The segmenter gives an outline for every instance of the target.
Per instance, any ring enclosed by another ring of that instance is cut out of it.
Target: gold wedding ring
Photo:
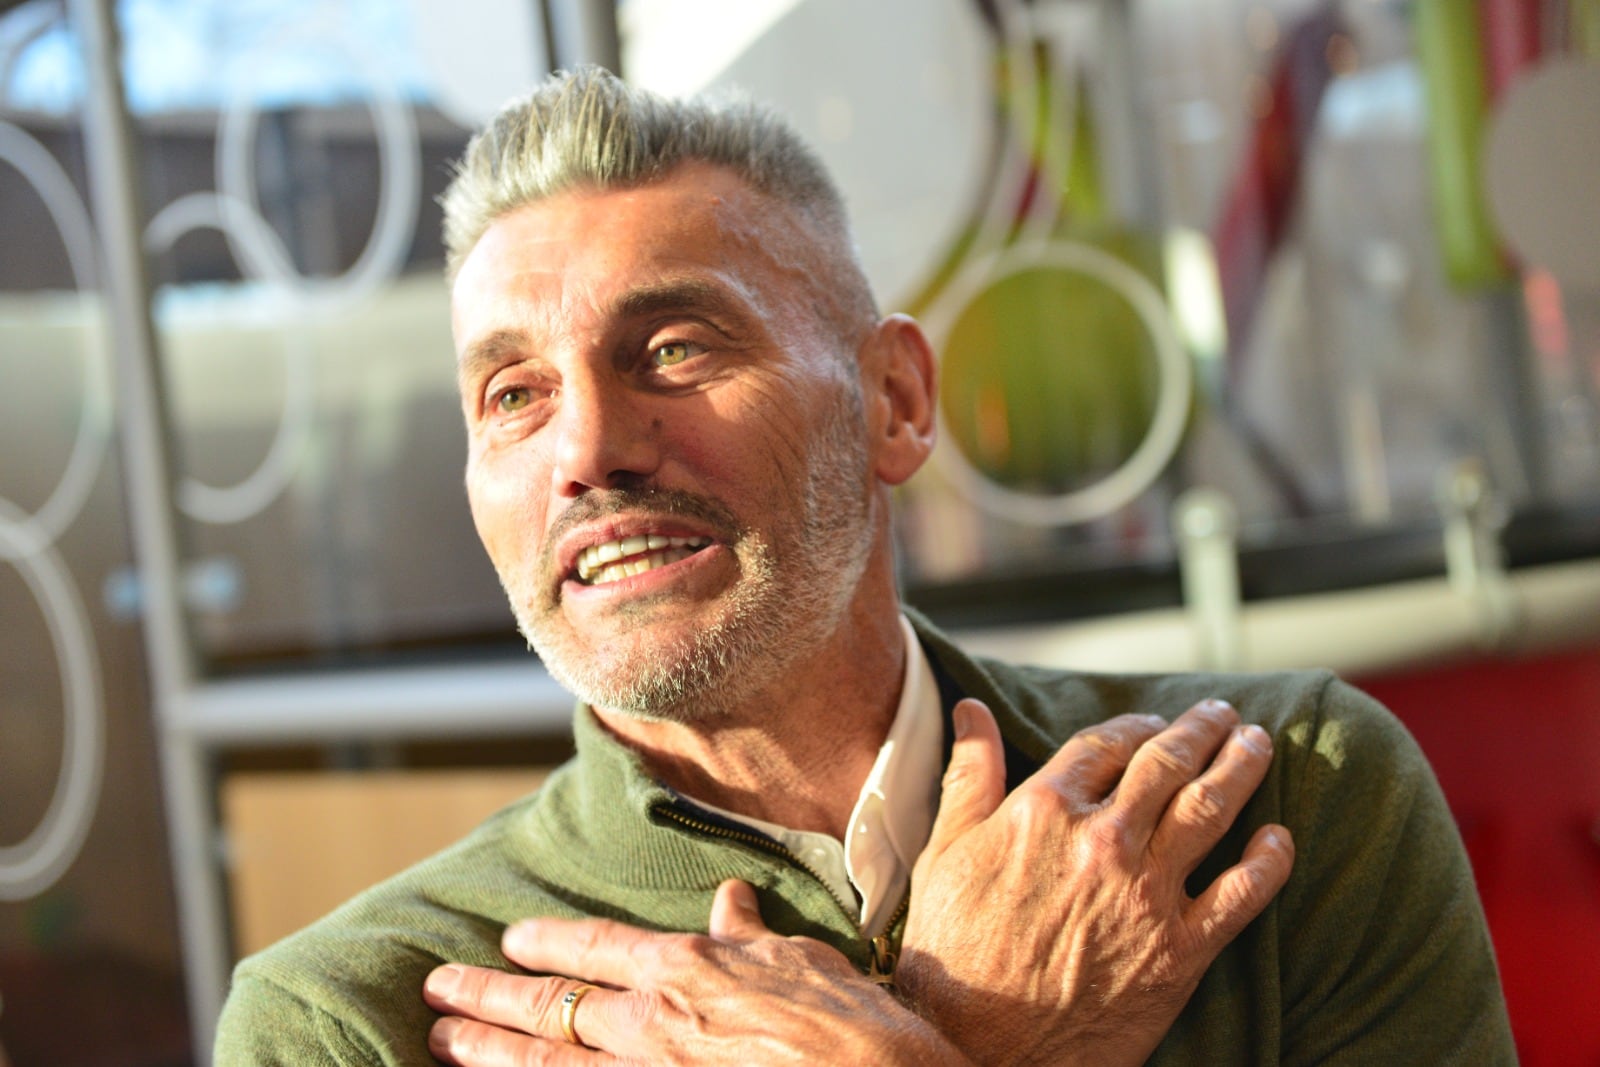
[[[577,1007],[585,995],[598,987],[591,984],[579,983],[562,997],[560,1023],[563,1035],[570,1044],[588,1048],[575,1031],[574,1024]]]

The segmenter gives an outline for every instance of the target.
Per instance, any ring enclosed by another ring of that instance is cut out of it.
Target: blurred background
[[[566,753],[569,703],[522,647],[467,516],[436,198],[472,129],[551,67],[596,61],[668,94],[734,83],[778,105],[818,147],[844,187],[882,305],[921,317],[940,350],[944,390],[936,461],[899,495],[902,576],[910,600],[984,652],[1087,669],[1335,667],[1390,703],[1433,759],[1473,856],[1525,1064],[1600,1063],[1600,452],[1600,0],[190,0],[0,0],[0,1058],[18,1066],[203,1064],[230,963],[446,840],[530,787]]]

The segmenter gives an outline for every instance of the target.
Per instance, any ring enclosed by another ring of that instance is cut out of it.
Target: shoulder
[[[1203,699],[1223,699],[1234,706],[1243,721],[1261,725],[1272,739],[1276,758],[1254,813],[1289,825],[1298,832],[1325,833],[1331,823],[1368,808],[1396,809],[1438,792],[1430,766],[1403,724],[1380,703],[1326,669],[1241,674],[1191,673],[1116,675],[993,667],[997,678],[1006,680],[1011,707],[1054,747],[1087,725],[1126,713],[1158,714],[1170,721]]]
[[[539,801],[537,794],[502,811],[457,844],[361,894],[321,920],[239,963],[219,1027],[218,1058],[227,1050],[257,1049],[237,1062],[301,1062],[291,1055],[268,1059],[258,1050],[308,1047],[366,1049],[370,1054],[353,1062],[429,1063],[424,1038],[434,1016],[421,999],[422,979],[436,966],[446,961],[505,967],[498,945],[506,923],[531,914],[576,915],[576,911],[546,889],[528,863],[528,823]]]
[[[921,616],[908,612],[931,659],[961,694],[984,700],[995,713],[1006,737],[1041,763],[1076,731],[1122,714],[1159,714],[1170,721],[1201,700],[1219,698],[1232,702],[1244,720],[1262,725],[1279,743],[1336,749],[1352,743],[1389,744],[1408,740],[1402,727],[1381,705],[1324,669],[1254,673],[1102,673],[1015,664],[967,654]]]
[[[1383,706],[1326,669],[1251,673],[1184,672],[1137,674],[1098,673],[1013,665],[980,658],[971,662],[1026,734],[1037,735],[1043,757],[1077,731],[1122,714],[1157,714],[1170,721],[1204,699],[1224,699],[1235,707],[1243,720],[1263,726],[1280,748],[1315,748],[1336,756],[1346,746],[1402,744],[1408,740],[1403,727]]]

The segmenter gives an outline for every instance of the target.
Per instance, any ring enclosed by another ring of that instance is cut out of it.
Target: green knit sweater
[[[1023,669],[968,658],[919,619],[918,631],[936,667],[956,689],[990,704],[1017,762],[1042,763],[1073,731],[1133,710],[1173,717],[1204,697],[1223,697],[1272,734],[1277,748],[1271,771],[1235,826],[1190,882],[1193,890],[1236,860],[1254,827],[1277,821],[1291,828],[1298,848],[1293,875],[1276,901],[1219,957],[1151,1062],[1155,1064],[1499,1064],[1516,1062],[1490,944],[1462,845],[1436,782],[1409,734],[1375,702],[1327,674],[1112,676]],[[812,875],[768,850],[697,831],[667,816],[675,796],[644,774],[637,759],[580,710],[575,726],[578,754],[536,794],[497,814],[457,845],[361,895],[327,918],[239,964],[221,1020],[216,1055],[218,1065],[432,1064],[425,1037],[436,1015],[420,999],[424,976],[442,961],[506,967],[497,945],[503,926],[527,915],[602,916],[656,929],[705,931],[714,888],[724,879],[741,878],[757,888],[763,919],[780,933],[808,935],[834,945],[866,971],[870,950],[848,912]]]

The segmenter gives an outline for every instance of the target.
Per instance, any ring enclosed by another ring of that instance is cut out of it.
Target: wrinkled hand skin
[[[470,1067],[528,1067],[535,1064],[782,1065],[839,1064],[972,1067],[968,1061],[931,1026],[857,971],[841,953],[813,939],[775,936],[761,922],[753,889],[734,880],[720,886],[712,910],[709,935],[655,933],[604,920],[531,920],[508,927],[501,946],[508,959],[537,974],[573,977],[526,976],[449,964],[432,972],[423,993],[430,1006],[445,1015],[430,1032],[429,1051],[442,1062]],[[587,1048],[567,1043],[560,1027],[562,997],[581,979],[601,987],[584,995],[575,1013],[574,1027]]]
[[[988,1065],[1058,1064],[1132,1065],[1144,1063],[1177,1017],[1212,960],[1283,888],[1293,863],[1293,840],[1282,826],[1260,827],[1239,860],[1193,900],[1186,895],[1184,880],[1219,841],[1264,777],[1271,758],[1270,737],[1257,726],[1240,726],[1236,712],[1222,701],[1204,701],[1168,725],[1155,716],[1123,716],[1078,733],[1037,773],[1006,797],[1001,740],[987,707],[970,699],[957,706],[955,745],[930,843],[914,868],[911,906],[896,979],[902,996],[977,1063]]]

